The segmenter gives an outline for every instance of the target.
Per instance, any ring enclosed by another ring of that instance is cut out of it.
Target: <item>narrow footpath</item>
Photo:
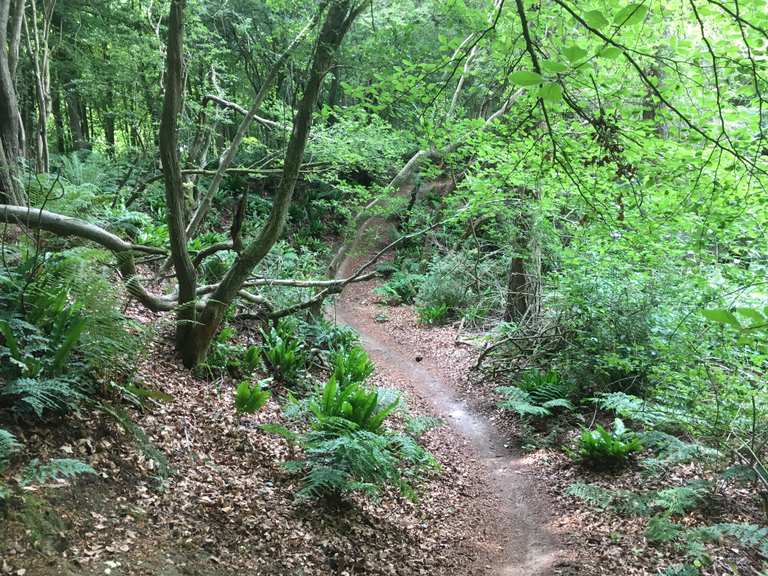
[[[558,542],[547,529],[549,508],[544,490],[536,484],[542,481],[514,449],[505,445],[503,435],[459,397],[457,384],[466,377],[471,361],[469,351],[458,349],[446,334],[451,329],[432,329],[419,327],[411,310],[382,307],[376,301],[374,280],[350,285],[336,304],[335,317],[337,322],[349,325],[359,332],[363,344],[377,367],[376,377],[385,384],[394,385],[406,392],[409,399],[447,423],[439,432],[456,436],[473,468],[481,470],[477,477],[488,484],[486,492],[492,497],[474,503],[484,525],[479,541],[475,568],[494,576],[532,576],[552,574],[559,555]],[[348,274],[377,248],[353,245],[337,273],[338,278]],[[381,219],[369,223],[369,233],[373,227],[386,231]],[[381,245],[367,234],[358,237],[367,237],[369,243]]]

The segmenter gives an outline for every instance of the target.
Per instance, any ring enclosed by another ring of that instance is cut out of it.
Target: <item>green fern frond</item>
[[[72,478],[79,475],[88,474],[96,474],[96,471],[90,466],[79,460],[73,459],[53,459],[43,465],[38,459],[34,459],[25,467],[20,484],[22,486],[28,486],[34,484],[44,484],[49,482]]]
[[[602,409],[616,413],[618,416],[636,421],[652,427],[676,422],[677,414],[655,403],[649,402],[639,397],[621,392],[603,393],[591,400]]]
[[[85,398],[83,394],[77,390],[74,383],[65,378],[19,378],[9,382],[0,389],[0,396],[15,397],[17,404],[25,407],[33,412],[38,417],[42,418],[46,412],[58,412],[74,408]]]
[[[609,510],[627,516],[642,516],[647,515],[650,509],[648,496],[625,490],[610,490],[594,484],[586,484],[577,482],[570,485],[566,490],[566,494],[576,497],[601,510]]]
[[[696,461],[710,461],[718,459],[722,456],[718,450],[696,443],[689,443],[681,440],[675,436],[658,431],[652,431],[639,434],[644,446],[657,449],[658,457],[644,460],[641,465],[652,473],[659,469]]]
[[[614,492],[594,484],[588,484],[577,482],[567,486],[565,494],[578,498],[599,509],[604,510],[608,509],[614,501],[616,496]]]
[[[691,482],[682,487],[678,487],[661,490],[655,493],[650,502],[652,506],[659,508],[665,511],[669,514],[682,514],[697,507],[708,494],[710,487],[710,483],[703,480]]]
[[[652,542],[669,542],[675,540],[685,528],[673,522],[666,515],[657,515],[650,519],[646,528],[645,534],[647,539]]]
[[[9,457],[20,449],[21,445],[16,439],[14,435],[4,429],[0,428],[0,472],[4,469],[6,463]]]
[[[526,416],[543,417],[551,415],[551,411],[542,406],[536,405],[530,394],[518,387],[512,386],[499,387],[495,390],[506,398],[497,405],[501,408],[515,412],[521,416]]]
[[[699,540],[703,542],[708,542],[717,541],[727,537],[732,538],[744,546],[757,549],[763,556],[768,556],[768,527],[753,524],[739,523],[722,523],[709,526],[690,529],[686,532],[685,537],[688,540]]]

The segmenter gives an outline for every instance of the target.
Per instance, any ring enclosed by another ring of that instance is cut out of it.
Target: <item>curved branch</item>
[[[176,306],[173,301],[150,294],[144,287],[137,276],[133,254],[138,252],[166,254],[164,250],[152,247],[137,245],[126,241],[112,233],[97,226],[79,219],[39,209],[9,205],[0,205],[0,222],[40,230],[44,230],[64,237],[73,236],[94,242],[113,252],[116,258],[119,270],[124,279],[128,291],[150,310],[155,311],[171,310]]]
[[[212,94],[207,94],[202,101],[202,105],[206,106],[209,101],[223,108],[232,110],[243,116],[248,115],[248,110],[237,104],[220,97]],[[283,125],[277,122],[254,114],[252,119],[268,128],[277,128],[285,130],[290,130],[290,126]]]

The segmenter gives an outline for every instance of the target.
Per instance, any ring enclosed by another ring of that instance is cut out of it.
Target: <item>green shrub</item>
[[[416,496],[411,482],[419,477],[425,470],[438,468],[434,458],[419,445],[417,440],[420,435],[439,423],[433,419],[418,421],[407,421],[404,433],[393,432],[385,426],[386,420],[400,405],[400,396],[393,397],[378,389],[368,387],[363,383],[373,370],[373,365],[360,347],[332,353],[333,373],[325,385],[304,402],[292,399],[291,403],[293,416],[308,415],[309,430],[299,434],[279,425],[264,425],[263,429],[281,435],[304,449],[304,459],[286,463],[288,470],[304,473],[298,496],[302,498],[327,498],[337,501],[344,493],[359,491],[376,496],[385,485],[393,486],[410,499]]]
[[[578,444],[578,453],[582,461],[590,465],[601,468],[608,467],[614,467],[625,463],[631,454],[640,450],[642,446],[638,436],[632,432],[627,431],[622,420],[617,418],[614,422],[613,428],[610,432],[598,424],[593,430],[583,429],[579,437]]]
[[[314,347],[326,351],[332,351],[344,349],[349,349],[359,344],[359,337],[352,327],[332,322],[324,318],[318,318],[308,322],[299,323],[299,334]]]
[[[297,338],[294,325],[285,320],[281,320],[267,332],[262,330],[262,343],[261,350],[262,358],[275,379],[284,383],[295,383],[301,372],[306,368],[307,359],[302,345]]]
[[[331,352],[330,357],[330,362],[332,377],[338,384],[342,388],[354,383],[364,383],[374,370],[374,365],[363,348],[359,346],[355,346],[348,349],[341,349]]]
[[[320,394],[310,402],[309,408],[314,417],[314,427],[319,430],[340,432],[364,430],[375,433],[380,432],[385,419],[396,409],[400,402],[399,397],[385,404],[380,404],[380,394],[378,389],[369,389],[358,383],[349,383],[342,387],[333,375],[323,388]]]
[[[211,343],[210,349],[205,361],[198,365],[194,371],[201,377],[216,378],[226,375],[235,376],[250,374],[255,368],[254,364],[257,351],[246,349],[244,345],[234,340],[236,333],[235,328],[226,324],[216,335]]]
[[[419,307],[417,310],[420,322],[427,325],[436,325],[445,321],[449,314],[449,308],[444,304],[439,304],[439,305]]]
[[[304,459],[285,463],[290,471],[303,473],[302,487],[296,495],[301,498],[326,498],[336,502],[344,493],[360,491],[375,497],[384,486],[394,486],[406,497],[415,498],[413,484],[425,471],[439,468],[434,458],[418,444],[416,433],[395,433],[385,427],[385,421],[399,405],[399,397],[392,401],[382,401],[382,391],[367,388],[360,384],[350,384],[342,389],[332,376],[328,382],[309,402],[309,431],[297,434],[284,427],[272,425],[263,426],[268,431],[280,434],[303,449]],[[422,433],[430,426],[425,425],[412,431]]]
[[[383,298],[385,302],[392,305],[409,304],[413,304],[423,279],[423,275],[409,272],[397,271],[384,283],[373,291]]]
[[[525,372],[518,386],[507,386],[499,387],[495,390],[505,398],[499,403],[499,407],[513,411],[523,417],[534,417],[543,418],[551,416],[556,411],[572,411],[574,407],[570,399],[574,392],[573,386],[565,380],[555,371],[542,372],[536,369]]]
[[[437,469],[435,459],[412,438],[404,434],[382,434],[361,430],[340,435],[326,432],[311,432],[301,441],[307,458],[303,461],[289,463],[287,469],[304,472],[303,485],[297,496],[301,498],[328,498],[336,501],[345,493],[359,491],[375,497],[384,486],[394,486],[405,496],[411,499],[417,497],[411,481],[419,478],[425,470]]]
[[[60,414],[76,408],[87,398],[91,397],[98,378],[117,378],[121,372],[131,371],[130,358],[134,359],[141,341],[128,330],[129,325],[119,312],[119,305],[107,280],[100,275],[97,257],[88,268],[86,257],[94,255],[91,251],[70,251],[50,258],[42,256],[23,258],[0,267],[0,382],[0,401],[17,412],[42,418],[49,414]]]
[[[253,383],[245,379],[237,385],[235,395],[235,407],[238,414],[252,414],[260,410],[267,402],[271,396],[270,391],[263,389],[262,382]]]

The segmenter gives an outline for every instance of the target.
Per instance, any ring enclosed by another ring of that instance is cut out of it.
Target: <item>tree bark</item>
[[[186,365],[193,366],[197,357],[195,339],[196,307],[196,271],[187,249],[187,237],[185,229],[183,183],[178,152],[178,118],[182,106],[184,69],[183,56],[184,22],[186,0],[172,0],[169,17],[165,80],[165,92],[159,132],[159,147],[165,185],[167,220],[172,257],[175,268],[179,292],[176,334],[176,346]]]
[[[28,53],[32,61],[35,83],[37,102],[36,151],[37,160],[36,167],[38,172],[49,172],[49,151],[47,121],[50,108],[50,72],[48,42],[53,3],[49,5],[44,2],[44,12],[41,24],[38,18],[35,0],[31,4],[31,12],[32,18],[31,29],[27,18],[23,17],[23,23]],[[42,23],[42,32],[39,28]]]
[[[80,100],[77,89],[72,82],[66,88],[66,101],[70,133],[73,149],[77,151],[87,149],[88,143],[85,136]]]
[[[14,78],[11,73],[11,63],[15,72],[18,50],[18,45],[14,48],[15,37],[11,37],[11,45],[9,51],[8,35],[10,8],[10,0],[0,0],[0,197],[10,204],[23,205],[26,201],[25,195],[18,180],[19,158],[23,153],[21,142],[21,120]],[[16,17],[18,12],[14,10],[14,21],[12,27],[12,35],[16,34]]]
[[[185,363],[192,366],[205,358],[211,342],[219,327],[228,306],[238,294],[254,268],[269,252],[282,233],[288,214],[311,126],[313,114],[323,80],[344,37],[352,23],[362,9],[362,5],[355,7],[352,0],[340,0],[331,5],[315,46],[311,70],[293,124],[293,128],[286,152],[282,177],[275,196],[269,219],[255,240],[244,249],[209,299],[194,328],[195,333],[194,346],[185,356]]]

